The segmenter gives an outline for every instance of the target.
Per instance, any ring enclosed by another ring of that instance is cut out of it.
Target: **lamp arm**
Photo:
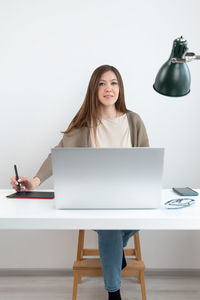
[[[185,63],[190,62],[194,60],[200,60],[200,55],[196,55],[195,53],[191,52],[187,52],[181,57],[183,58],[171,58],[171,62],[174,63]]]

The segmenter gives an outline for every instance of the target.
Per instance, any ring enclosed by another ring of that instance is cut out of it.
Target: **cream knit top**
[[[97,141],[98,145],[96,146],[94,138],[94,133],[92,128],[90,132],[91,138],[91,143],[92,147],[101,147],[99,148],[108,147],[132,147],[131,140],[130,131],[127,116],[128,115],[124,114],[123,115],[112,119],[108,118],[106,118],[102,119],[100,124],[97,127]]]

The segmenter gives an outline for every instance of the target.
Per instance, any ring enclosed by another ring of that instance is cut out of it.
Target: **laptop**
[[[55,205],[57,209],[133,209],[148,209],[159,208],[161,204],[162,178],[163,172],[164,148],[159,148],[139,147],[133,148],[74,148],[52,148],[52,160],[55,200]]]

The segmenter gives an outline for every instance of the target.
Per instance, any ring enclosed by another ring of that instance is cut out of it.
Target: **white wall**
[[[57,0],[18,1],[0,0],[0,101],[1,105],[0,116],[1,153],[0,158],[0,188],[9,188],[10,177],[13,176],[13,164],[17,163],[20,175],[32,177],[52,147],[57,144],[61,137],[60,131],[65,129],[83,101],[91,74],[95,68],[102,64],[110,64],[116,66],[120,71],[124,80],[127,107],[141,115],[147,128],[151,146],[156,147],[163,146],[166,150],[164,180],[164,187],[179,186],[188,186],[199,188],[200,178],[200,164],[199,155],[200,151],[199,130],[200,125],[199,114],[199,97],[200,89],[199,82],[200,66],[199,62],[189,63],[192,79],[191,93],[184,98],[169,98],[157,94],[152,87],[158,69],[168,59],[174,39],[182,35],[187,39],[190,50],[199,54],[200,50],[199,28],[200,24],[199,18],[200,4],[199,0],[176,0],[170,1],[148,0],[112,0],[108,1],[82,0],[65,1]],[[1,245],[0,268],[33,268],[71,268],[75,253],[77,238],[77,231],[0,231]],[[199,254],[200,248],[200,232],[159,231],[141,232],[143,256],[148,268],[200,268]],[[88,246],[95,246],[97,241],[96,233],[91,231],[86,233]],[[52,178],[43,184],[42,188],[52,188]]]

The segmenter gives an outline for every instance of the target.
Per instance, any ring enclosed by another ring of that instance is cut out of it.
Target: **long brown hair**
[[[99,121],[101,121],[99,114],[100,102],[98,99],[98,92],[99,82],[102,74],[108,71],[111,71],[115,73],[119,86],[119,96],[115,104],[116,110],[125,113],[128,111],[125,104],[124,89],[122,78],[119,72],[115,67],[108,65],[103,65],[95,69],[90,79],[85,98],[82,105],[70,124],[66,131],[62,132],[66,134],[75,128],[79,129],[83,127],[91,127],[91,123],[93,126],[95,141],[96,143],[96,129]]]

